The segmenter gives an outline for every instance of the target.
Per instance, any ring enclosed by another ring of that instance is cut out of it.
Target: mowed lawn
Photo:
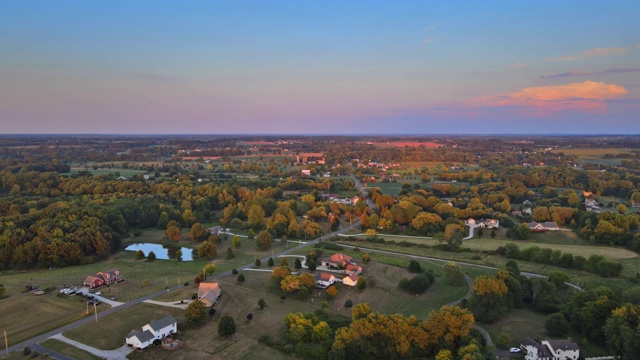
[[[549,232],[541,234],[532,234],[531,240],[520,240],[492,238],[488,235],[490,231],[484,230],[484,236],[479,238],[477,236],[463,242],[462,247],[480,251],[492,251],[511,242],[518,245],[521,250],[535,246],[542,248],[550,248],[554,250],[559,250],[565,253],[570,253],[575,256],[580,255],[586,258],[594,254],[598,254],[611,259],[621,259],[638,257],[638,253],[622,248],[590,245],[582,239],[578,238],[576,234],[572,232]],[[428,238],[396,236],[383,234],[377,235],[386,240],[393,240],[397,242],[405,241],[410,243],[423,244],[433,246],[438,244],[438,240]],[[469,234],[467,229],[464,234]]]
[[[13,295],[8,299],[0,300],[0,330],[7,332],[8,341],[10,346],[42,333],[55,329],[68,323],[86,317],[86,298],[77,296],[57,296],[57,291],[38,296],[28,293]],[[90,314],[93,314],[93,309],[90,309]]]
[[[97,323],[91,323],[69,331],[63,336],[100,349],[109,350],[116,349],[124,344],[126,335],[133,329],[141,329],[144,325],[153,320],[159,319],[167,315],[173,315],[180,322],[184,322],[184,311],[179,309],[142,303],[133,307],[125,309],[106,317],[99,319]]]
[[[510,347],[519,347],[520,341],[526,337],[534,339],[543,339],[548,338],[544,330],[544,323],[548,315],[536,312],[529,309],[511,309],[508,313],[493,324],[487,324],[479,323],[478,325],[482,327],[489,332],[494,343],[495,343],[501,334],[508,334],[511,339]]]
[[[76,360],[96,360],[103,359],[67,343],[56,339],[48,339],[38,344],[48,349],[70,357]]]

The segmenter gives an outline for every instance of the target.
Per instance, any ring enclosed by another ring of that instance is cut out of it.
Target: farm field
[[[564,148],[552,150],[554,152],[560,152],[567,154],[575,155],[578,159],[578,163],[590,163],[615,166],[619,166],[621,159],[604,159],[603,156],[607,154],[632,153],[631,152],[638,149],[624,148]]]

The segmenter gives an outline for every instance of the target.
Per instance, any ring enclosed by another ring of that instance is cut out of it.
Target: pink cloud
[[[606,112],[607,108],[606,101],[620,97],[627,94],[627,90],[622,86],[611,84],[607,84],[600,82],[587,81],[580,83],[574,83],[562,85],[524,88],[520,91],[504,94],[485,96],[472,100],[473,106],[486,107],[499,107],[514,108],[518,110],[525,110],[533,114],[542,116],[565,110],[573,110],[587,113],[600,112]]]

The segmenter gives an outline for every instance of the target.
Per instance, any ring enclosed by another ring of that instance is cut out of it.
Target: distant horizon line
[[[0,133],[0,137],[21,136],[38,136],[36,137],[49,136],[57,137],[64,136],[120,136],[125,137],[129,136],[133,137],[150,136],[187,136],[191,137],[196,136],[262,136],[266,137],[283,136],[303,136],[312,137],[335,136],[342,136],[346,137],[355,136],[382,137],[420,137],[467,136],[479,137],[498,136],[513,136],[517,137],[532,136],[547,136],[551,137],[564,136],[576,136],[580,137],[589,136],[601,136],[632,137],[640,136],[640,133],[636,134],[608,133],[485,133],[481,134],[477,133],[433,133],[429,134],[425,133],[418,134],[414,133],[399,133],[391,134],[369,133],[266,133],[179,133],[175,134],[169,133]]]

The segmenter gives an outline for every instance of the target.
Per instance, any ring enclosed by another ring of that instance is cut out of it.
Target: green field
[[[564,148],[553,150],[553,152],[561,152],[567,155],[575,155],[578,160],[577,162],[582,164],[586,163],[590,163],[614,166],[619,166],[621,159],[603,159],[604,155],[608,154],[631,153],[632,151],[638,149],[624,148],[569,148],[571,149]]]
[[[184,322],[184,311],[180,309],[147,304],[143,303],[127,309],[118,312],[112,315],[99,319],[97,323],[92,323],[66,332],[64,336],[90,346],[105,350],[110,350],[118,348],[124,344],[126,335],[133,329],[139,329],[150,321],[161,318],[167,315],[173,315],[179,322]]]
[[[48,339],[38,345],[40,345],[51,350],[70,357],[77,360],[97,360],[101,359],[101,358],[83,350],[59,340],[55,339]]]

